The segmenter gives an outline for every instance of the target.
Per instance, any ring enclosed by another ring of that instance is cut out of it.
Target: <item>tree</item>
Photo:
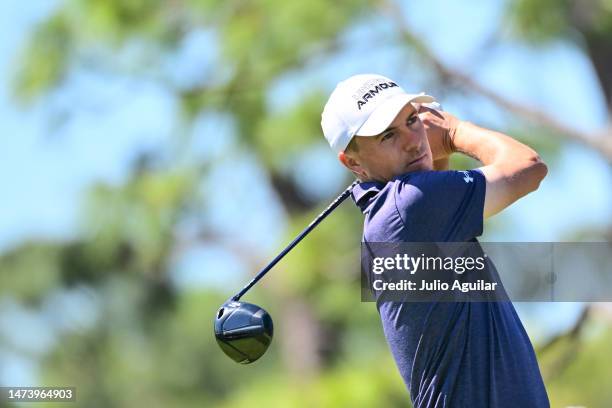
[[[345,405],[360,400],[342,393],[348,386],[361,390],[360,401],[387,400],[388,405],[405,406],[403,385],[384,374],[394,371],[391,359],[377,360],[386,353],[374,309],[368,305],[355,306],[360,221],[354,208],[343,208],[327,220],[278,267],[275,276],[252,294],[269,304],[281,334],[276,337],[281,347],[271,350],[254,372],[228,365],[212,341],[208,322],[227,294],[216,291],[178,290],[171,280],[172,262],[189,248],[218,245],[256,271],[268,259],[236,234],[228,236],[201,219],[210,213],[210,203],[199,182],[225,163],[244,159],[246,151],[254,156],[263,173],[260,183],[272,190],[281,214],[290,215],[286,238],[305,226],[321,207],[320,198],[312,194],[287,165],[323,142],[319,130],[320,111],[328,91],[314,82],[297,103],[276,111],[269,106],[269,94],[283,77],[300,76],[349,47],[344,36],[353,25],[372,17],[392,22],[391,42],[434,69],[436,84],[447,92],[482,94],[516,117],[547,129],[550,151],[569,138],[598,151],[609,163],[612,158],[610,136],[595,138],[570,129],[542,113],[527,109],[484,87],[465,74],[446,66],[411,30],[394,3],[361,0],[348,3],[317,0],[307,2],[182,0],[164,1],[83,0],[64,3],[36,29],[23,53],[15,84],[16,97],[26,103],[50,96],[71,85],[77,71],[103,76],[136,77],[159,84],[178,102],[177,126],[170,151],[141,151],[125,184],[114,186],[98,183],[89,189],[82,233],[71,242],[26,242],[0,257],[2,294],[40,311],[51,294],[77,288],[88,288],[99,299],[98,316],[92,329],[60,332],[62,340],[43,360],[45,379],[64,384],[76,380],[86,406],[180,405],[233,404],[247,398],[269,399],[275,394],[299,404]],[[567,36],[582,42],[597,71],[611,112],[610,48],[611,13],[603,0],[578,8],[577,2],[523,0],[510,3],[507,17],[529,42]],[[193,130],[204,115],[229,119],[236,139],[226,156],[201,159],[187,154],[199,134]],[[167,63],[186,42],[203,34],[214,51],[202,71],[183,78],[172,74]],[[352,372],[350,367],[379,368],[379,381],[370,381],[367,373]],[[75,106],[57,113],[56,123],[69,122]],[[196,225],[195,232],[183,233],[184,224]],[[279,367],[293,376],[278,375]],[[271,381],[286,386],[272,389]],[[348,173],[340,185],[350,183]],[[458,158],[454,165],[467,165]]]

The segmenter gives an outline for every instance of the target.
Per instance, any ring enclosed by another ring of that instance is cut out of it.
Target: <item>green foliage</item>
[[[118,267],[127,267],[148,273],[159,273],[165,264],[172,238],[172,231],[186,205],[187,201],[194,193],[196,180],[195,175],[188,170],[171,170],[173,171],[153,172],[147,171],[140,174],[127,184],[119,188],[99,185],[92,190],[86,214],[88,233],[91,238],[91,256],[95,258],[95,262],[104,263],[104,259],[118,259]]]
[[[352,2],[330,2],[323,0],[317,0],[306,2],[284,2],[276,0],[263,0],[254,2],[229,1],[225,6],[232,10],[228,19],[223,22],[224,54],[229,61],[249,61],[257,64],[249,68],[254,69],[258,77],[269,78],[283,68],[282,63],[291,61],[308,47],[323,41],[330,41],[369,3],[364,0]]]
[[[547,379],[546,384],[552,406],[579,406],[606,407],[612,405],[612,391],[609,386],[612,379],[612,374],[610,370],[612,366],[612,357],[609,351],[609,347],[612,341],[612,332],[609,326],[595,322],[589,326],[587,335],[580,340],[568,338],[558,344],[551,350],[538,358],[544,375]]]
[[[361,222],[354,214],[358,211],[354,208],[343,208],[337,210],[322,223],[303,241],[292,252],[287,258],[283,265],[286,270],[283,274],[283,279],[287,277],[286,288],[290,294],[294,291],[310,296],[323,296],[322,292],[331,285],[345,285],[351,282],[356,283],[359,278],[359,244],[361,240]],[[291,230],[291,237],[296,234],[316,216],[318,209],[310,213],[296,219]],[[339,234],[348,239],[338,239]]]
[[[281,408],[288,406],[298,408],[315,407],[319,408],[330,407],[371,407],[375,406],[396,407],[410,407],[408,393],[400,377],[395,374],[394,362],[386,352],[374,358],[365,360],[358,357],[349,364],[341,364],[336,368],[319,377],[311,379],[294,379],[277,376],[268,377],[234,393],[221,407],[247,406],[256,401],[258,405]]]
[[[287,163],[287,159],[296,156],[314,143],[322,141],[322,137],[320,125],[321,108],[325,100],[321,92],[315,94],[305,95],[300,104],[288,111],[284,111],[276,115],[268,115],[263,117],[254,133],[254,144],[259,149],[260,157],[265,160],[269,167],[279,169]]]
[[[72,36],[71,29],[64,14],[59,13],[37,28],[33,35],[31,40],[20,61],[16,84],[17,95],[24,101],[29,101],[39,95],[41,91],[48,89],[61,81],[65,74],[70,61],[70,53],[72,46]]]
[[[87,31],[84,36],[93,40],[98,39],[118,40],[131,36],[144,36],[157,38],[164,29],[168,20],[165,13],[171,12],[170,7],[164,5],[165,1],[159,0],[87,0],[74,2],[73,15],[75,19],[82,19]]]
[[[515,0],[508,3],[508,18],[520,38],[536,43],[541,43],[562,38],[575,38],[575,33],[579,32],[587,37],[596,36],[603,38],[609,38],[612,33],[612,3],[608,0],[579,1],[571,0]]]
[[[96,329],[86,332],[65,335],[61,342],[45,360],[44,382],[51,384],[72,384],[77,388],[79,397],[75,406],[92,407],[100,406],[127,407],[139,406],[166,407],[217,406],[214,402],[232,394],[236,386],[267,369],[265,361],[250,370],[227,360],[218,349],[211,331],[212,314],[203,312],[214,310],[224,299],[214,292],[191,292],[181,296],[172,315],[157,315],[154,324],[145,326],[139,323],[141,307],[138,302],[143,286],[137,282],[122,277],[100,288],[104,302],[102,315]],[[270,362],[274,361],[271,355],[266,355]]]
[[[31,242],[23,244],[0,257],[0,297],[9,296],[18,299],[27,304],[39,304],[50,291],[60,286],[60,275],[59,262],[61,244],[49,242]]]
[[[569,27],[568,20],[568,15],[571,2],[568,0],[517,0],[509,2],[509,16],[515,27],[519,35],[536,43],[556,38],[566,35]]]

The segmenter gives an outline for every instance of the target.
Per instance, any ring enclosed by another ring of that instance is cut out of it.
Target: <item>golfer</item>
[[[325,136],[341,163],[361,181],[352,191],[352,198],[365,215],[363,242],[474,242],[483,233],[483,219],[493,216],[527,194],[536,190],[548,169],[534,150],[504,134],[479,127],[433,107],[434,97],[422,94],[408,94],[395,82],[383,76],[368,74],[353,76],[339,83],[331,95],[322,114],[322,128]],[[488,407],[549,407],[549,402],[532,345],[511,302],[418,302],[376,301],[385,336],[397,366],[409,390],[414,407]],[[449,155],[460,152],[479,160],[483,167],[466,171],[448,171]]]

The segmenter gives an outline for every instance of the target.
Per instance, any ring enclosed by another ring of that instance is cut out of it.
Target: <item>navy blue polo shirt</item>
[[[471,407],[521,408],[550,406],[532,345],[511,302],[402,302],[385,300],[376,302],[385,336],[397,366],[409,390],[414,407]],[[405,174],[386,183],[366,182],[357,185],[352,192],[353,199],[365,215],[363,242],[457,242],[476,241],[483,229],[483,214],[486,180],[480,170],[465,171],[425,171]]]

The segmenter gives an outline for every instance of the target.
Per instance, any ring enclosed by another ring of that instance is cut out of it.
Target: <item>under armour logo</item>
[[[473,181],[473,177],[471,177],[469,173],[466,171],[462,171],[463,175],[464,173],[464,178],[463,178],[466,183],[472,182]]]

